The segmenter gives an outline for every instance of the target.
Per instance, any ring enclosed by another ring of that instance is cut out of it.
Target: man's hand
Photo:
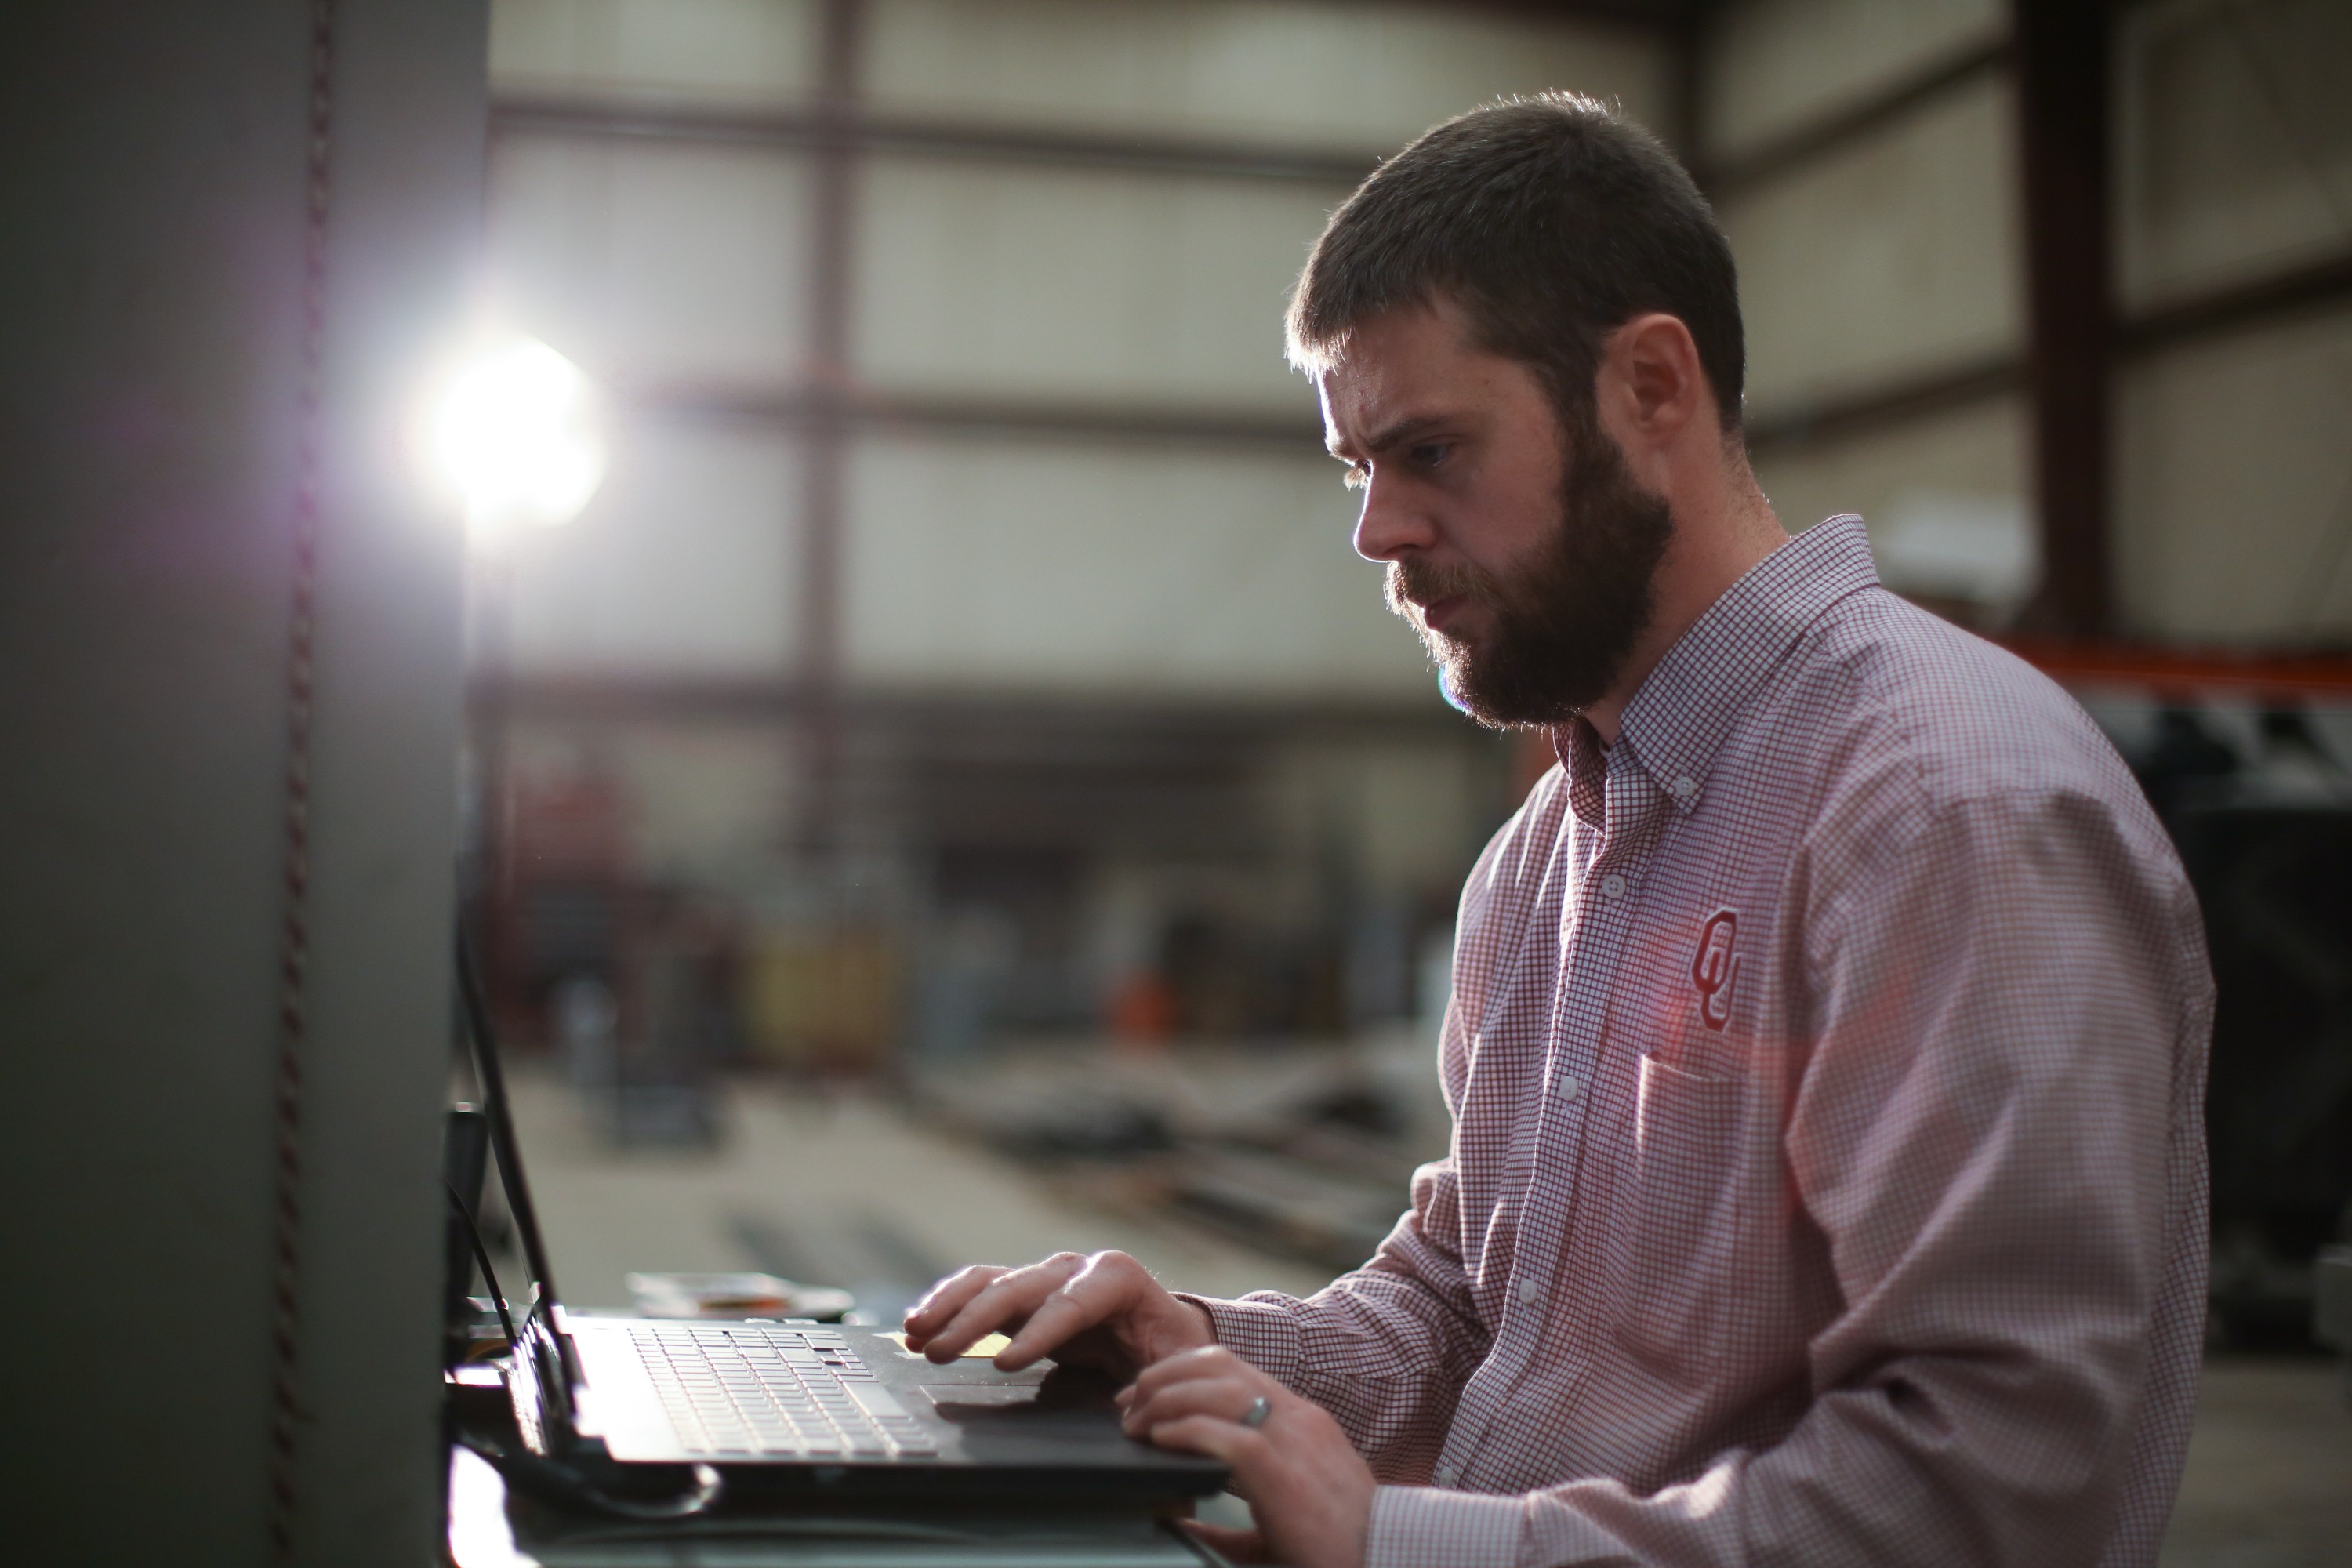
[[[937,1285],[905,1317],[908,1347],[943,1365],[990,1332],[1007,1331],[1013,1342],[993,1358],[1000,1370],[1019,1370],[1049,1354],[1073,1364],[1094,1366],[1123,1379],[1177,1352],[1215,1344],[1206,1311],[1171,1297],[1133,1258],[1113,1251],[1087,1256],[1064,1252],[1024,1268],[971,1266]]]
[[[1210,1455],[1234,1467],[1233,1489],[1251,1502],[1262,1541],[1242,1532],[1201,1529],[1213,1545],[1235,1557],[1274,1560],[1296,1568],[1361,1568],[1376,1482],[1366,1464],[1331,1415],[1220,1346],[1181,1352],[1150,1365],[1119,1396],[1127,1432],[1157,1444]],[[1245,1420],[1261,1397],[1268,1413],[1253,1426]]]

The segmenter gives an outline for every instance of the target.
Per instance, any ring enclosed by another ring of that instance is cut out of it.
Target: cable
[[[646,1503],[610,1495],[568,1463],[523,1449],[511,1450],[482,1435],[460,1429],[456,1439],[488,1462],[514,1488],[561,1504],[581,1505],[625,1519],[651,1521],[686,1519],[708,1511],[725,1492],[723,1473],[707,1464],[693,1465],[694,1488],[677,1498]],[[460,930],[456,946],[459,994],[492,1128],[491,1145],[512,1207],[523,1215],[532,1213],[516,1146],[501,1068],[471,950]],[[511,1317],[470,1208],[445,1179],[445,1189],[465,1223],[471,1248],[489,1290],[520,1376],[520,1359],[531,1354]],[[523,1324],[530,1324],[541,1302],[555,1299],[552,1279],[534,1225],[519,1220],[517,1226],[537,1290]],[[565,1336],[541,1332],[554,1342],[558,1398],[566,1398],[572,1372]]]
[[[512,1450],[476,1432],[459,1429],[456,1440],[491,1465],[517,1490],[558,1504],[582,1505],[622,1518],[638,1521],[673,1521],[695,1517],[709,1510],[725,1494],[723,1473],[709,1464],[693,1465],[694,1488],[677,1498],[646,1503],[615,1497],[600,1489],[573,1468],[556,1460],[523,1450]]]
[[[445,1189],[467,1232],[474,1258],[488,1289],[510,1352],[520,1352],[520,1341],[501,1289],[495,1275],[488,1254],[473,1215],[455,1187],[445,1180]]]
[[[496,1468],[506,1480],[521,1489],[558,1502],[580,1504],[628,1520],[650,1521],[684,1519],[706,1512],[724,1493],[722,1473],[709,1465],[694,1465],[695,1488],[678,1498],[643,1503],[612,1496],[596,1487],[576,1469],[551,1458],[508,1448],[478,1434],[459,1429],[457,1439]],[[455,1188],[445,1182],[445,1191],[464,1224],[475,1259],[488,1286],[512,1357],[527,1354],[472,1215]]]
[[[456,941],[458,988],[467,1028],[474,1043],[477,1072],[482,1081],[484,1107],[492,1122],[492,1149],[512,1209],[534,1214],[520,1157],[499,1056],[496,1048],[488,1008],[471,947],[460,929]],[[517,1221],[526,1261],[540,1298],[552,1298],[556,1293],[555,1282],[535,1226]]]

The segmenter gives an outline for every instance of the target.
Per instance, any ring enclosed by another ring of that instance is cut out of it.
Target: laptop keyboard
[[[885,1389],[838,1333],[818,1326],[737,1323],[724,1325],[653,1322],[632,1324],[630,1338],[678,1438],[691,1454],[717,1458],[751,1455],[818,1458],[925,1458],[937,1457],[938,1446],[920,1422]]]

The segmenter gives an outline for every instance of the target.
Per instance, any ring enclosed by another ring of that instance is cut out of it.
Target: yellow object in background
[[[1000,1333],[991,1333],[983,1337],[961,1352],[961,1358],[992,1358],[1010,1343],[1009,1338]],[[908,1349],[906,1336],[901,1332],[893,1331],[883,1336],[897,1343],[902,1351]]]
[[[754,931],[746,945],[742,999],[745,1026],[752,1047],[763,1058],[787,1067],[872,1072],[885,1065],[898,1037],[898,955],[886,934],[875,931],[775,927]]]

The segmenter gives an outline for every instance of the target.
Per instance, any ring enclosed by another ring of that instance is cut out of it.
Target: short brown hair
[[[1610,331],[1645,310],[1671,312],[1688,327],[1727,433],[1738,429],[1744,377],[1744,343],[1732,253],[1710,207],[1685,169],[1653,134],[1592,99],[1556,91],[1484,106],[1433,128],[1372,174],[1329,219],[1297,283],[1286,318],[1291,362],[1318,371],[1340,354],[1352,326],[1387,310],[1450,297],[1464,309],[1479,348],[1528,364],[1543,378],[1564,421],[1576,426],[1589,414],[1601,342]]]

